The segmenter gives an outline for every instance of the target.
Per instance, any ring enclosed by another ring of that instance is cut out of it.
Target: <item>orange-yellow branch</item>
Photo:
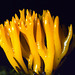
[[[61,54],[61,44],[59,34],[59,17],[57,15],[54,21],[54,39],[55,51],[55,58],[54,62],[55,60],[54,64],[54,68],[55,68],[59,65],[56,64],[59,62],[59,58]]]

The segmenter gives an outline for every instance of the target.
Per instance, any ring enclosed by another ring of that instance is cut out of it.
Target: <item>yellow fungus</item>
[[[19,69],[24,71],[26,73],[31,73],[32,75],[32,71],[36,72],[38,74],[43,71],[43,69],[44,65],[40,63],[43,63],[44,61],[45,67],[44,71],[46,72],[46,75],[51,75],[53,70],[57,69],[57,68],[63,57],[67,54],[69,46],[69,44],[71,40],[73,32],[72,29],[72,24],[70,25],[68,29],[69,29],[68,35],[69,36],[65,37],[63,32],[59,25],[59,18],[57,15],[54,19],[54,15],[52,18],[50,11],[48,10],[43,10],[43,14],[38,17],[37,16],[37,12],[36,14],[34,10],[32,14],[31,13],[31,9],[30,12],[27,8],[26,12],[26,16],[25,13],[25,9],[21,10],[19,10],[20,14],[20,18],[19,18],[16,13],[15,15],[15,19],[13,16],[11,21],[7,20],[4,23],[4,27],[3,24],[0,24],[0,45],[3,49],[10,63],[17,72],[18,72],[17,68],[19,68]],[[24,57],[28,62],[28,69],[26,66],[22,57]],[[45,43],[46,44],[48,45],[46,47]],[[46,40],[46,42],[44,41]],[[46,39],[45,38],[46,36]]]

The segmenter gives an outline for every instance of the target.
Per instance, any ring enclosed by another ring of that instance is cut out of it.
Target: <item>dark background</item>
[[[51,14],[55,16],[59,16],[60,22],[60,24],[64,24],[68,26],[68,25],[73,24],[73,31],[75,34],[75,29],[74,31],[75,27],[75,5],[73,1],[71,0],[65,1],[67,0],[63,1],[60,0],[60,1],[55,0],[57,1],[51,0],[53,1],[49,0],[34,0],[36,1],[28,0],[1,0],[0,3],[0,25],[2,22],[3,24],[6,19],[7,19],[11,20],[12,16],[14,16],[15,13],[17,13],[19,17],[19,11],[17,10],[25,8],[23,9],[31,9],[36,11],[37,13],[42,14],[43,9],[50,10]],[[73,75],[75,74],[74,70],[75,72],[75,50],[73,50],[70,55],[69,54],[66,60],[60,68],[56,71],[55,75]],[[12,68],[7,59],[2,49],[0,47],[0,65],[2,65]]]

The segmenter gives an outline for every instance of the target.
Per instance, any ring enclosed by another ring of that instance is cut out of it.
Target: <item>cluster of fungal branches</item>
[[[60,28],[60,32],[59,29],[59,18],[57,15],[55,18],[51,16],[50,11],[48,10],[43,10],[43,14],[42,15],[38,15],[38,14],[34,12],[36,11],[31,12],[31,11],[27,9],[26,12],[26,17],[25,14],[25,10],[23,9],[24,10],[19,10],[20,14],[20,18],[19,18],[16,13],[14,18],[13,16],[11,21],[7,20],[4,22],[4,26],[3,24],[0,24],[0,45],[3,49],[5,53],[7,58],[12,66],[16,71],[17,72],[22,71],[28,74],[32,74],[33,71],[38,74],[43,72],[43,70],[46,74],[47,75],[51,75],[53,70],[56,70],[58,68],[59,64],[64,56],[65,56],[68,50],[69,44],[71,40],[72,36],[72,24],[69,26],[68,31],[69,29],[67,37],[65,37],[64,33],[61,27]],[[28,64],[25,64],[23,58],[23,57],[27,60]]]

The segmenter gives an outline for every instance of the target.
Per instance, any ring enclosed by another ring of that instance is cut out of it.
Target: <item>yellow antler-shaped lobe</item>
[[[46,17],[43,17],[44,24],[44,28],[46,36],[47,44],[47,57],[45,61],[45,71],[47,74],[47,75],[52,73],[53,66],[54,56],[54,43],[52,33],[52,28],[49,22],[49,18],[48,11],[45,16]],[[49,63],[49,64],[48,65],[48,63]]]
[[[28,41],[24,33],[23,35],[21,32],[21,48],[23,57],[27,59],[28,63],[28,68],[32,70],[32,68],[33,56],[30,54],[29,49],[27,43]],[[15,15],[15,19],[19,21],[19,23],[18,23],[19,25],[21,21],[21,25],[22,27],[24,22],[25,24],[25,20],[24,11],[25,13],[24,8],[22,11],[20,10],[19,9],[20,13],[20,22],[18,17],[16,13]],[[27,41],[27,42],[26,43],[26,41]],[[24,46],[25,46],[25,47],[24,48]]]
[[[45,69],[46,75],[51,75],[53,68],[54,54],[54,47],[53,38],[52,31],[53,33],[52,28],[53,23],[52,26],[49,22],[49,20],[52,20],[50,17],[49,11],[48,11],[44,13],[43,16],[43,21],[42,19],[44,28],[45,31],[45,33],[44,35],[44,32],[41,26],[41,24],[38,18],[37,21],[37,25],[36,38],[36,42],[38,47],[38,51],[40,55],[44,61],[45,65]],[[46,37],[47,43],[47,49],[44,42],[45,38],[45,35],[46,33]],[[46,14],[45,15],[45,13],[46,13]]]
[[[13,21],[15,21],[13,17],[12,20],[11,24],[10,22],[11,26],[11,35],[12,33],[11,39],[13,47],[15,54],[14,52],[15,57],[22,67],[25,72],[27,73],[27,69],[24,63],[22,56],[20,44],[19,36],[17,32],[16,25],[17,24]]]
[[[33,20],[31,16],[31,15],[27,9],[26,13],[27,12],[25,25],[23,21],[22,20],[21,27],[21,29],[19,25],[19,27],[20,31],[24,34],[26,35],[27,39],[27,41],[29,45],[31,52],[31,53],[33,57],[34,62],[33,69],[37,74],[40,70],[40,58],[38,53],[37,48],[34,37],[33,30],[34,25]],[[32,43],[33,41],[33,45]],[[31,39],[30,40],[30,38],[31,38]],[[36,60],[36,58],[37,58],[37,59]]]
[[[27,69],[22,58],[21,50],[20,45],[19,36],[19,32],[16,26],[16,22],[14,18],[13,18],[11,22],[10,21],[10,26],[7,20],[5,23],[5,26],[9,33],[10,39],[11,39],[12,47],[12,48],[14,52],[14,57],[19,63],[25,72],[27,73]]]
[[[69,28],[67,29],[69,29],[68,36],[65,38],[64,45],[60,58],[60,60],[65,56],[68,51],[69,45],[72,38],[73,31],[72,30],[72,23]]]
[[[32,54],[30,54],[29,49],[27,43],[28,42],[26,36],[25,35],[21,33],[21,48],[23,57],[27,59],[28,63],[28,67],[31,71],[32,70],[32,66],[33,58]],[[23,8],[22,12],[20,9],[19,12],[20,10],[20,21],[21,21],[25,22],[25,18],[24,13],[25,12]],[[18,20],[19,20],[18,16],[15,14],[15,19]],[[26,40],[25,41],[25,39],[26,39]],[[27,42],[26,43],[26,41],[27,41]],[[24,48],[24,46],[25,46],[25,47]]]
[[[20,70],[20,68],[17,63],[14,59],[14,53],[10,45],[10,43],[8,44],[9,39],[7,40],[5,35],[5,31],[3,25],[1,23],[0,28],[0,45],[3,49],[10,63],[17,72],[18,72],[16,68],[17,66]],[[9,37],[8,35],[7,37]]]
[[[45,36],[43,31],[41,27],[41,25],[39,19],[37,19],[37,25],[36,38],[36,42],[38,49],[38,51],[40,55],[43,59],[45,59],[46,53],[46,49],[44,41],[45,40]]]
[[[57,63],[59,62],[59,58],[61,53],[61,44],[59,34],[59,17],[57,15],[54,21],[54,39],[55,51],[55,55],[54,64],[54,68],[58,66]]]
[[[69,30],[68,36],[64,39],[63,37],[64,41],[63,39],[63,43],[62,46],[63,44],[63,49],[61,49],[61,43],[59,35],[59,20],[58,15],[55,19],[54,24],[54,36],[55,50],[55,55],[54,68],[55,70],[57,68],[61,60],[66,54],[68,50],[70,41],[71,41],[72,35],[72,25],[70,25]],[[65,35],[61,36],[64,37],[64,36]]]
[[[25,23],[25,14],[24,16],[25,12],[24,8],[21,12],[21,10],[19,10],[20,14],[20,19],[22,19]]]

